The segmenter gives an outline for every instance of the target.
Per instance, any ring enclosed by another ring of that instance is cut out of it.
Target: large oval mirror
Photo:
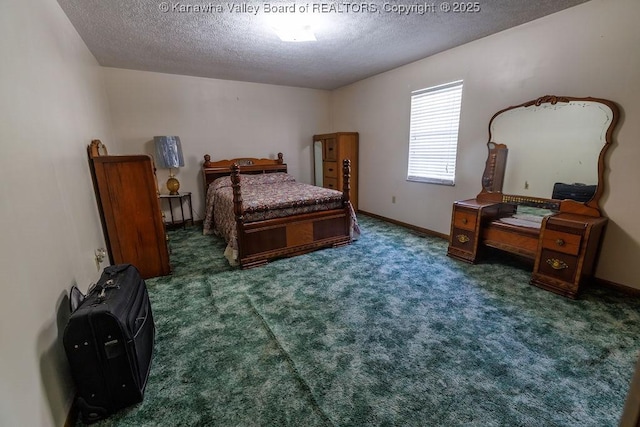
[[[487,162],[487,169],[483,178],[483,192],[497,192],[506,195],[518,196],[523,200],[549,199],[564,200],[570,199],[597,208],[603,185],[604,153],[611,141],[611,134],[617,118],[617,108],[613,102],[601,99],[546,96],[533,101],[502,110],[495,114],[489,124],[489,147],[490,155],[496,146],[506,147],[508,154],[504,156],[502,170],[496,163],[496,159]],[[504,175],[498,179],[494,176],[496,171]],[[501,188],[496,188],[496,182],[501,183]]]

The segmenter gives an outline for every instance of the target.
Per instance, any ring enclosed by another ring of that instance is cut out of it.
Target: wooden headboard
[[[279,172],[287,172],[287,166],[283,161],[283,154],[278,152],[277,159],[255,158],[239,158],[228,160],[224,160],[212,162],[209,154],[204,155],[204,161],[202,169],[204,183],[205,195],[209,184],[219,177],[230,176],[233,164],[238,164],[240,167],[240,173],[245,174],[257,174]]]

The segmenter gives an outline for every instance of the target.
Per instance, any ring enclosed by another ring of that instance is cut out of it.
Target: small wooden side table
[[[174,227],[179,226],[186,227],[186,223],[190,222],[192,226],[194,224],[192,204],[191,196],[191,192],[185,192],[174,195],[164,194],[159,195],[160,200],[168,200],[170,214],[171,216],[171,222],[166,221],[164,225]],[[175,200],[179,203],[181,215],[181,219],[177,222],[174,217],[173,206],[173,201]],[[185,199],[188,203],[189,211],[189,217],[185,219],[184,204]]]

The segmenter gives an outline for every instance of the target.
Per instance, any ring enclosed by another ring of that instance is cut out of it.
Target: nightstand
[[[190,222],[192,226],[194,224],[193,215],[192,203],[191,196],[191,192],[185,192],[178,194],[174,195],[164,194],[159,195],[160,200],[168,200],[170,214],[171,216],[171,222],[166,221],[165,224],[167,227],[171,227],[182,226],[182,228],[186,228],[186,223]],[[174,217],[173,206],[174,200],[178,203],[180,207],[181,219],[177,222]],[[189,213],[189,217],[185,219],[184,204],[186,200],[188,203]]]

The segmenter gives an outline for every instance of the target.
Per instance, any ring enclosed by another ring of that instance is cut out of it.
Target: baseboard
[[[634,297],[640,297],[640,289],[621,284],[607,280],[596,277],[594,277],[593,281],[596,285],[612,289],[628,295]]]
[[[445,234],[410,224],[389,218],[362,210],[358,210],[357,213],[397,225],[411,230],[419,234],[428,236],[437,237],[445,240],[449,240],[449,236]]]
[[[444,234],[403,222],[362,210],[358,210],[358,214],[360,214],[407,228],[419,234],[441,238],[449,241],[449,235]],[[615,290],[633,297],[640,297],[640,289],[621,284],[596,277],[594,277],[593,280],[594,284]]]

